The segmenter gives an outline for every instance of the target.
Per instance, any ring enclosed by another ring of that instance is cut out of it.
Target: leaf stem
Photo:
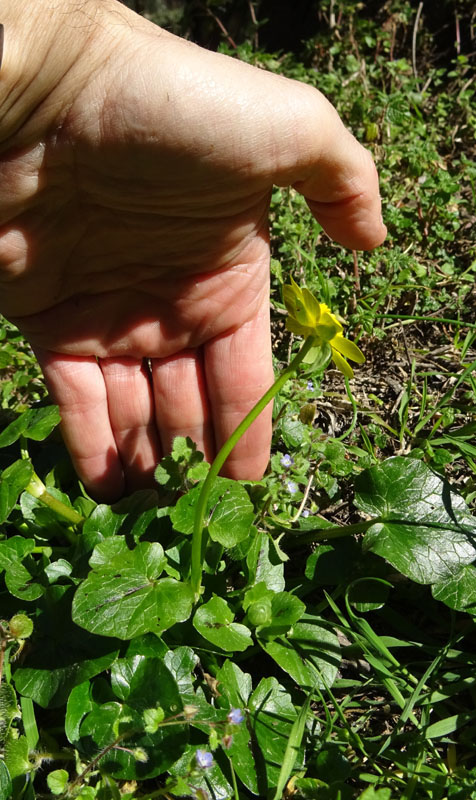
[[[417,321],[434,322],[446,324],[451,324],[472,329],[476,328],[476,323],[472,323],[467,321],[447,318],[443,317],[416,315],[394,314],[382,314],[376,313],[374,317],[381,319],[390,319],[399,321],[402,320]]]
[[[269,516],[283,529],[291,532],[295,535],[286,541],[286,546],[295,547],[299,547],[304,544],[313,543],[317,541],[324,541],[330,539],[340,538],[366,532],[370,527],[381,522],[385,521],[383,517],[377,517],[348,525],[336,526],[332,526],[308,531],[304,531],[288,526],[270,512],[268,511]]]
[[[51,495],[47,490],[46,487],[36,473],[34,473],[26,489],[26,491],[56,513],[74,525],[82,525],[86,519],[74,509]]]
[[[204,547],[206,543],[206,533],[204,536],[204,522],[208,498],[216,478],[229,455],[241,437],[259,415],[285,384],[295,373],[298,367],[315,343],[314,337],[310,336],[304,342],[300,350],[288,366],[278,377],[273,384],[245,417],[221,448],[215,458],[204,482],[197,503],[195,513],[191,560],[191,584],[196,602],[200,597]]]

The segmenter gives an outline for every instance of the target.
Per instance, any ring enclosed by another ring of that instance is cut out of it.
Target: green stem
[[[237,782],[234,768],[233,763],[231,758],[229,756],[229,764],[231,773],[233,790],[234,796],[234,800],[240,800]]]
[[[191,583],[196,602],[200,596],[203,559],[202,554],[206,544],[206,535],[204,535],[204,521],[208,499],[214,483],[223,465],[240,438],[288,380],[294,375],[298,367],[315,343],[314,337],[308,337],[297,354],[286,369],[282,372],[270,388],[245,417],[219,451],[212,464],[203,485],[199,496],[195,513],[191,560]]]
[[[74,525],[82,525],[86,519],[74,509],[51,495],[47,490],[40,478],[34,473],[26,489],[26,491],[41,502],[70,523]]]
[[[381,314],[377,313],[374,317],[383,319],[404,320],[416,321],[435,322],[446,324],[452,324],[458,326],[467,327],[471,329],[476,328],[476,324],[465,321],[452,319],[448,318],[418,315],[392,314]]]
[[[366,532],[372,526],[385,520],[381,517],[376,517],[369,520],[342,526],[334,526],[304,533],[293,528],[292,531],[295,535],[292,539],[286,539],[286,547],[299,547],[305,544],[332,539],[340,538]]]

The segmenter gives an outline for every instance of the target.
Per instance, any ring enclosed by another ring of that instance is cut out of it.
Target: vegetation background
[[[209,522],[211,541],[204,561],[204,601],[193,614],[188,586],[189,542],[198,487],[206,468],[190,444],[181,440],[157,471],[158,493],[134,496],[113,507],[95,505],[78,483],[55,428],[58,419],[28,344],[11,324],[0,318],[0,688],[0,800],[153,800],[157,798],[315,798],[319,800],[476,800],[476,478],[476,225],[476,72],[476,10],[469,0],[412,1],[300,0],[128,0],[128,5],[164,27],[199,44],[314,85],[327,95],[355,135],[371,150],[379,168],[388,240],[373,253],[348,252],[328,239],[293,190],[275,189],[271,207],[273,336],[276,372],[288,365],[301,343],[286,330],[282,286],[291,276],[339,313],[367,358],[350,382],[330,370],[300,375],[286,385],[276,400],[272,458],[264,480],[256,484],[219,484]],[[156,632],[152,602],[161,609],[163,630]]]

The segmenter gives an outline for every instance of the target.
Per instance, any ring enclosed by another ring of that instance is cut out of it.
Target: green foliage
[[[304,44],[300,56],[259,52],[261,4],[253,4],[259,21],[242,26],[248,38],[236,51],[228,38],[221,48],[235,56],[316,86],[328,94],[349,126],[374,154],[380,173],[389,244],[372,253],[352,254],[329,242],[296,192],[275,187],[272,200],[272,304],[277,368],[289,364],[295,352],[294,330],[284,330],[282,286],[294,279],[345,318],[368,361],[345,386],[319,364],[284,385],[275,401],[274,441],[270,469],[262,482],[242,483],[219,477],[213,484],[204,511],[201,588],[196,598],[191,585],[191,545],[199,497],[210,468],[190,439],[178,439],[156,470],[157,491],[139,492],[112,507],[85,498],[68,470],[58,469],[57,408],[43,405],[45,393],[32,353],[13,326],[1,320],[0,389],[0,665],[0,800],[136,800],[166,797],[363,799],[368,800],[476,800],[475,713],[476,522],[472,509],[476,496],[474,283],[476,268],[474,201],[476,196],[474,86],[466,53],[451,53],[445,62],[432,47],[430,11],[424,8],[417,37],[416,64],[411,49],[415,8],[404,0],[370,6],[350,1],[319,4],[321,33]],[[181,33],[193,31],[189,8],[151,2],[143,4],[145,14]],[[206,1],[204,36],[221,21],[229,22],[233,4]],[[466,25],[466,6],[447,2],[442,12]],[[234,9],[249,15],[249,3]]]

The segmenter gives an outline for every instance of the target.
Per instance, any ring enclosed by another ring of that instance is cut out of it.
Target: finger
[[[72,459],[76,472],[88,491],[95,499],[105,502],[111,502],[118,499],[124,492],[124,474],[118,450],[110,422],[106,387],[100,367],[94,357],[65,356],[39,349],[34,350],[42,368],[49,391],[54,402],[58,404],[61,416],[61,429],[64,441]]]
[[[217,451],[221,447],[244,417],[272,384],[274,377],[272,368],[268,295],[266,294],[257,315],[234,332],[217,338],[205,346],[206,378],[213,418]],[[272,403],[270,403],[240,440],[228,458],[222,471],[223,475],[237,479],[261,479],[269,460],[272,426]]]
[[[287,136],[284,130],[282,140],[286,149],[276,180],[280,185],[293,185],[295,189],[304,195],[313,214],[330,237],[347,247],[355,249],[371,249],[384,241],[386,229],[381,216],[381,205],[377,171],[370,153],[362,147],[345,127],[334,108],[321,93],[314,89],[294,82],[292,129],[295,137]]]
[[[344,130],[341,157],[338,170],[331,163],[323,172],[322,187],[315,186],[315,178],[308,182],[295,184],[295,188],[305,195],[309,207],[312,213],[330,237],[347,248],[369,250],[382,243],[385,238],[387,231],[382,219],[378,177],[376,168],[371,156],[354,138],[351,134]],[[328,195],[323,190],[323,186],[327,187]]]
[[[110,424],[124,471],[126,494],[142,488],[155,487],[154,471],[160,458],[160,447],[155,422],[153,397],[149,373],[144,361],[131,358],[109,358],[98,360],[103,375],[107,393]]]
[[[205,380],[200,352],[195,350],[187,350],[166,359],[151,359],[151,365],[155,403],[156,420],[164,453],[170,453],[175,436],[189,436],[196,444],[199,451],[203,452],[207,461],[214,460],[214,440]]]

